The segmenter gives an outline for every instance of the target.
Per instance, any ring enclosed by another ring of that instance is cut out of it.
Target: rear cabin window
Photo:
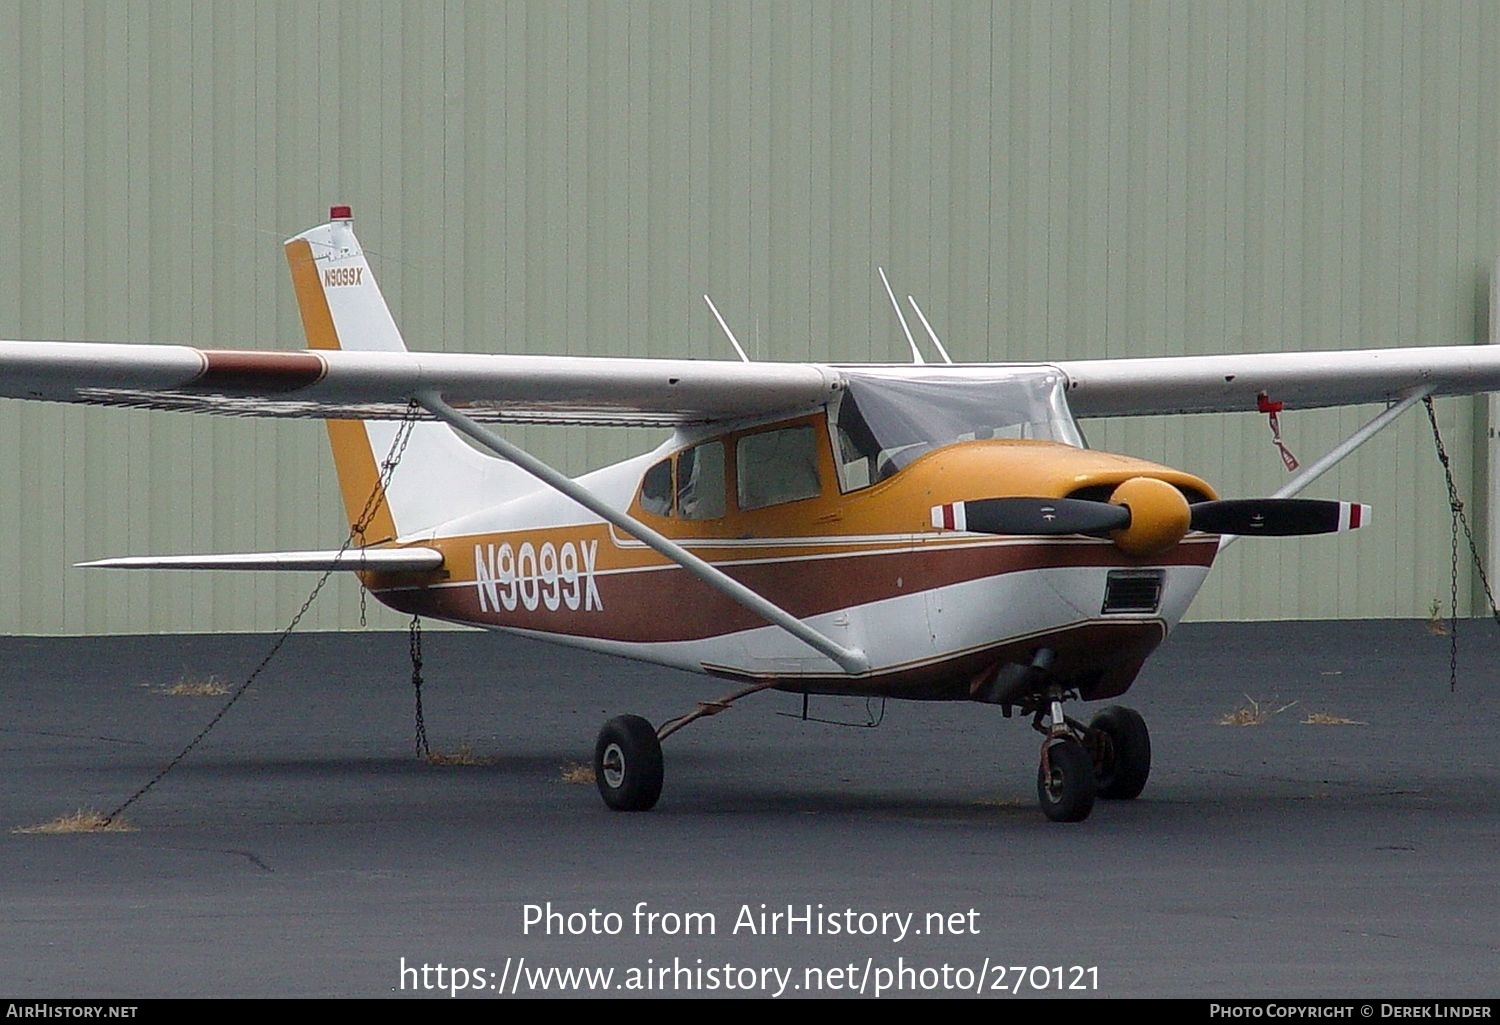
[[[647,472],[642,482],[640,503],[643,510],[656,515],[667,516],[671,515],[673,493],[672,472],[672,460],[668,459],[654,465]]]
[[[816,436],[812,425],[800,425],[740,437],[737,447],[738,503],[741,510],[752,510],[818,496],[821,492],[818,468]]]
[[[653,465],[644,476],[640,492],[640,504],[643,511],[656,515],[692,520],[714,519],[724,516],[726,489],[724,447],[722,442],[714,441],[699,445]]]

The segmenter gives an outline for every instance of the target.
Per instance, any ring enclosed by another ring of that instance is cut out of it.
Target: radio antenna
[[[908,295],[908,300],[922,324],[933,344],[946,363],[951,365],[953,361],[913,296]]]
[[[915,342],[906,319],[895,297],[883,268],[877,267],[878,272],[903,331],[910,347],[914,365],[921,365],[925,363]]]
[[[705,293],[703,298],[729,341],[743,362],[751,362],[750,358],[745,352],[722,316],[709,296]]]

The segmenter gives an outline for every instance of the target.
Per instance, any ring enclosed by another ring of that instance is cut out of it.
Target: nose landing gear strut
[[[1123,800],[1133,799],[1142,792],[1150,772],[1151,752],[1149,733],[1142,717],[1134,710],[1124,706],[1108,706],[1096,715],[1087,726],[1064,715],[1062,702],[1069,694],[1054,684],[1035,703],[1032,727],[1044,735],[1037,780],[1038,804],[1050,820],[1060,822],[1081,822],[1089,816],[1096,798]]]
[[[1046,705],[1038,705],[1033,717],[1033,728],[1044,734],[1037,779],[1038,804],[1050,820],[1061,822],[1078,822],[1087,818],[1093,807],[1097,793],[1093,758],[1085,746],[1087,730],[1064,715],[1062,703],[1064,695],[1062,689],[1056,686],[1049,688]]]

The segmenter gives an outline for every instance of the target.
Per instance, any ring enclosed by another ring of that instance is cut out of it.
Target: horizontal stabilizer
[[[334,569],[354,571],[397,572],[432,571],[442,567],[443,555],[439,550],[423,547],[227,554],[123,557],[78,563],[83,568],[226,570],[297,571],[323,571]]]

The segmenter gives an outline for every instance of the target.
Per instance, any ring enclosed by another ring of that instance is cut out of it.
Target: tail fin
[[[288,240],[285,248],[308,346],[313,349],[405,352],[404,343],[353,231],[349,208],[336,206],[330,211],[331,221]],[[458,516],[491,505],[534,487],[534,483],[513,466],[473,450],[443,424],[422,422],[414,426],[398,468],[364,533],[363,543],[370,544],[420,533]],[[327,427],[346,512],[353,526],[379,487],[379,466],[390,451],[400,426],[390,421],[328,420]]]

